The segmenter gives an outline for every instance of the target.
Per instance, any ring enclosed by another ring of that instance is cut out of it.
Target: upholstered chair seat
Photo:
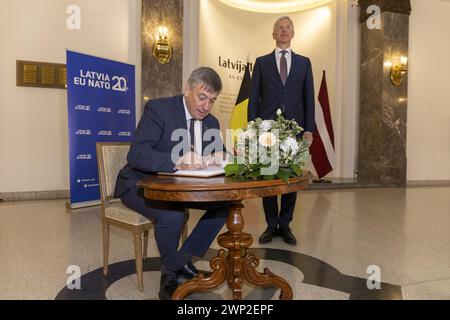
[[[117,203],[112,203],[109,207],[105,208],[105,217],[107,218],[117,220],[115,221],[131,224],[135,226],[151,223],[152,222],[140,214],[132,210],[127,208],[124,204],[120,202],[115,202]]]

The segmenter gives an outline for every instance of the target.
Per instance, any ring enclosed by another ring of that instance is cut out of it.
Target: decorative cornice
[[[367,8],[372,5],[376,5],[380,7],[381,12],[391,12],[401,14],[410,15],[412,9],[410,0],[359,0],[359,4],[361,8],[360,18],[360,22],[363,23],[371,16],[367,12]]]

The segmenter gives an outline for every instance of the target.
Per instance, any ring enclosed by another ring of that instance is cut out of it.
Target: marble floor
[[[286,245],[279,237],[262,247],[256,240],[265,227],[260,200],[245,201],[244,213],[246,224],[245,231],[255,236],[254,251],[261,259],[260,272],[265,266],[288,280],[293,289],[295,300],[326,299],[450,299],[450,187],[329,190],[310,190],[299,193],[295,215],[291,227],[299,243],[295,246]],[[128,233],[117,229],[112,229],[110,249],[110,274],[106,280],[101,274],[102,254],[100,211],[98,207],[67,211],[64,200],[5,202],[0,204],[0,299],[157,299],[159,280],[159,263],[158,252],[151,234],[149,248],[150,258],[145,261],[144,292],[137,291],[132,239]],[[244,299],[277,299],[279,291],[272,288],[262,289],[244,286]],[[232,296],[225,285],[211,292],[191,294],[188,299],[228,299]],[[217,254],[218,245],[214,243],[207,256],[194,262],[199,268],[208,269],[207,260]],[[80,288],[69,290],[65,284],[81,271]],[[193,211],[188,228],[192,229],[200,215]]]

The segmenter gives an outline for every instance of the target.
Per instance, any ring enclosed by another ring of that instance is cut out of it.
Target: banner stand
[[[67,50],[67,84],[69,155],[70,183],[70,203],[65,204],[68,209],[76,209],[101,205],[96,149],[96,142],[131,142],[136,128],[135,79],[135,66],[130,64],[98,57],[73,51]]]
[[[66,208],[70,210],[75,210],[84,208],[97,206],[101,205],[101,201],[99,200],[95,201],[89,201],[85,202],[75,203],[66,202]]]

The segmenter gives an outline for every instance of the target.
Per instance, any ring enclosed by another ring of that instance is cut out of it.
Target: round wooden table
[[[139,186],[144,189],[144,194],[147,199],[163,201],[188,202],[204,202],[229,201],[230,212],[227,221],[228,232],[218,236],[218,244],[228,250],[227,254],[222,248],[217,256],[209,262],[213,272],[208,278],[201,274],[193,279],[180,285],[174,293],[172,299],[181,300],[194,291],[204,291],[215,288],[226,281],[233,292],[233,299],[242,300],[242,285],[244,280],[255,286],[272,287],[277,287],[281,289],[280,300],[291,300],[293,296],[292,289],[286,280],[274,274],[267,267],[262,274],[255,269],[259,264],[259,258],[247,250],[251,245],[253,240],[251,235],[242,231],[244,227],[244,219],[241,211],[243,207],[242,200],[247,199],[266,197],[294,192],[306,188],[313,175],[309,172],[304,172],[301,177],[289,179],[289,184],[281,180],[264,181],[242,180],[225,176],[206,178],[198,178],[158,175],[147,177],[139,182]]]

